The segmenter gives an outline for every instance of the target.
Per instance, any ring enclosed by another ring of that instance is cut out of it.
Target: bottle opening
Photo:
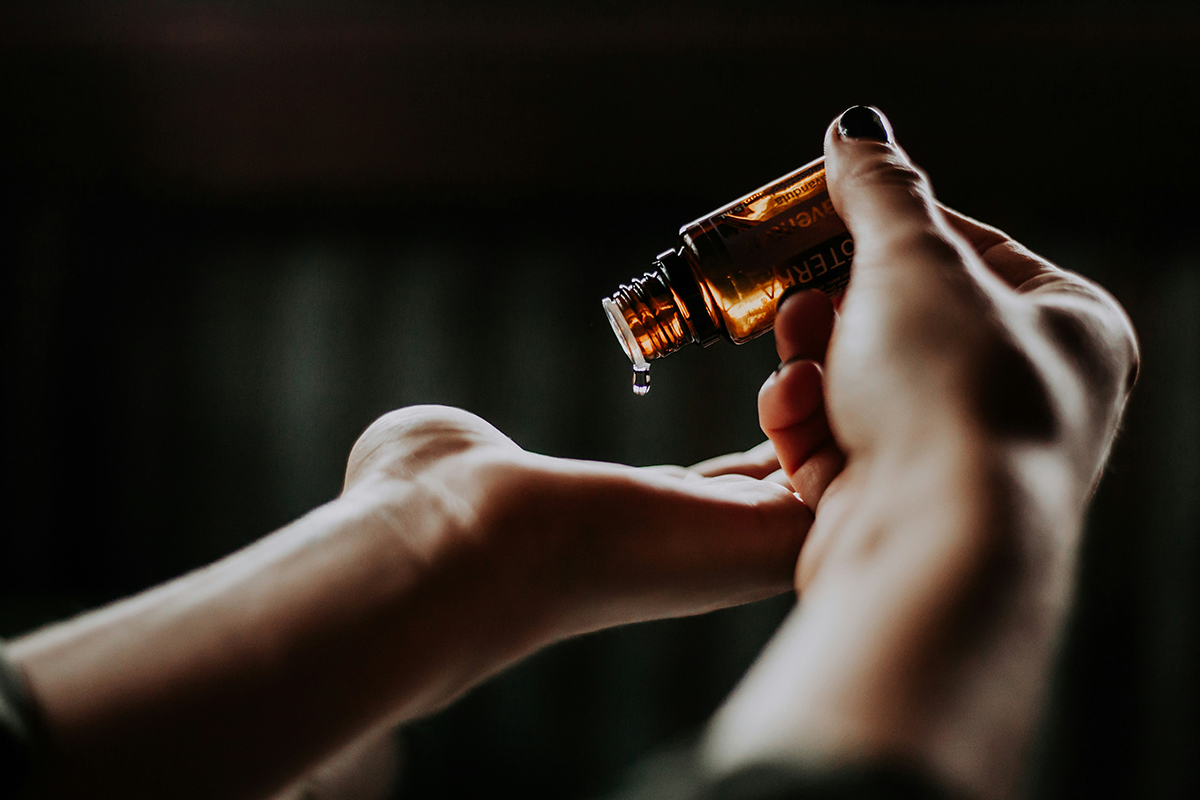
[[[617,292],[602,301],[604,308],[621,346],[635,366],[664,356],[695,340],[695,336],[681,311],[680,304],[665,275],[659,271],[653,271],[631,281],[629,285],[621,285]]]
[[[648,370],[649,367],[636,336],[630,327],[620,306],[611,298],[603,298],[602,305],[614,332],[622,348],[636,369]]]
[[[697,341],[681,310],[679,299],[672,289],[664,272],[654,271],[632,280],[630,285],[622,285],[615,294],[601,301],[617,339],[633,366],[633,392],[638,395],[645,395],[649,390],[649,362],[673,352],[688,343]]]

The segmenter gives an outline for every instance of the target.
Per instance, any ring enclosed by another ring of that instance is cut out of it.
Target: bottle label
[[[798,285],[821,289],[831,294],[844,287],[853,246],[843,223],[837,215],[827,192],[825,173],[822,169],[808,175],[794,176],[753,194],[713,218],[713,226],[738,271],[770,280],[777,285],[771,288],[781,291]]]
[[[759,189],[713,215],[729,224],[748,223],[752,226],[766,219],[773,218],[789,208],[811,199],[818,194],[826,191],[825,169],[802,168],[775,183]]]
[[[783,292],[794,287],[818,289],[834,297],[844,292],[849,280],[849,268],[854,252],[854,242],[849,233],[843,232],[828,239],[817,246],[776,264],[774,270],[775,280]]]
[[[829,199],[823,163],[817,161],[685,227],[680,233],[686,246],[691,248],[712,300],[723,321],[723,327],[734,342],[743,342],[769,331],[773,326],[776,304],[784,292],[795,287],[819,289],[835,297],[847,286],[854,243]]]

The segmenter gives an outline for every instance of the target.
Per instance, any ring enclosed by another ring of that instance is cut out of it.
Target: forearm
[[[1021,247],[1001,232],[937,206],[928,179],[896,144],[888,123],[875,109],[850,108],[826,134],[826,171],[831,200],[855,241],[854,271],[833,330],[803,324],[803,301],[781,302],[775,324],[781,360],[825,354],[822,369],[801,362],[769,379],[760,396],[760,416],[793,480],[828,447],[804,425],[822,414],[847,463],[840,475],[805,495],[818,511],[797,571],[800,606],[713,723],[706,750],[712,768],[722,772],[757,761],[820,762],[902,759],[968,795],[998,799],[1013,793],[1036,720],[1068,599],[1082,516],[1136,370],[1137,350],[1131,326],[1114,300]],[[824,407],[814,412],[798,401],[807,377],[824,385]]]
[[[898,758],[920,766],[947,783],[981,797],[1003,796],[1014,780],[1034,725],[1069,583],[1069,566],[1024,550],[1034,526],[1057,526],[1062,535],[1074,535],[1079,520],[1058,499],[1058,486],[1033,497],[1028,492],[1029,464],[975,430],[946,436],[947,447],[852,466],[822,502],[835,504],[821,512],[837,526],[837,538],[824,540],[820,520],[801,560],[801,604],[711,727],[707,753],[714,770],[727,771],[759,760],[827,764]],[[806,584],[804,569],[818,576]]]
[[[430,562],[411,543],[436,540],[446,522],[436,505],[413,497],[406,520],[411,537],[399,537],[377,518],[374,506],[348,498],[332,502],[260,542],[209,567],[118,604],[28,636],[12,645],[11,654],[28,678],[47,729],[47,747],[35,783],[45,796],[198,797],[253,797],[268,793],[365,731],[436,706],[474,672],[463,641],[487,653],[488,639],[469,637],[471,618],[447,575],[430,575]]]

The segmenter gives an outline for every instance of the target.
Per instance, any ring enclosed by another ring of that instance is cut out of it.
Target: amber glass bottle
[[[739,345],[772,329],[778,300],[790,287],[816,288],[836,297],[847,285],[854,244],[840,218],[836,215],[827,191],[823,158],[817,160],[681,228],[676,247],[659,255],[652,270],[602,301],[617,338],[636,369],[644,373],[649,361],[668,354],[691,342],[706,346],[723,337]]]

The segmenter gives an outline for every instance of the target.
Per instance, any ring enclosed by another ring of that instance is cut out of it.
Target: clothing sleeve
[[[897,764],[861,764],[821,770],[806,770],[768,766],[757,766],[741,770],[707,787],[696,800],[951,800],[951,795],[928,779],[908,767]]]
[[[20,797],[29,772],[34,749],[35,720],[33,707],[24,681],[18,670],[7,658],[2,642],[0,642],[0,800]]]
[[[828,767],[774,764],[753,765],[717,779],[706,776],[700,767],[695,740],[667,750],[637,766],[623,789],[607,800],[962,800],[961,796],[946,789],[913,767],[901,762],[869,762]]]

